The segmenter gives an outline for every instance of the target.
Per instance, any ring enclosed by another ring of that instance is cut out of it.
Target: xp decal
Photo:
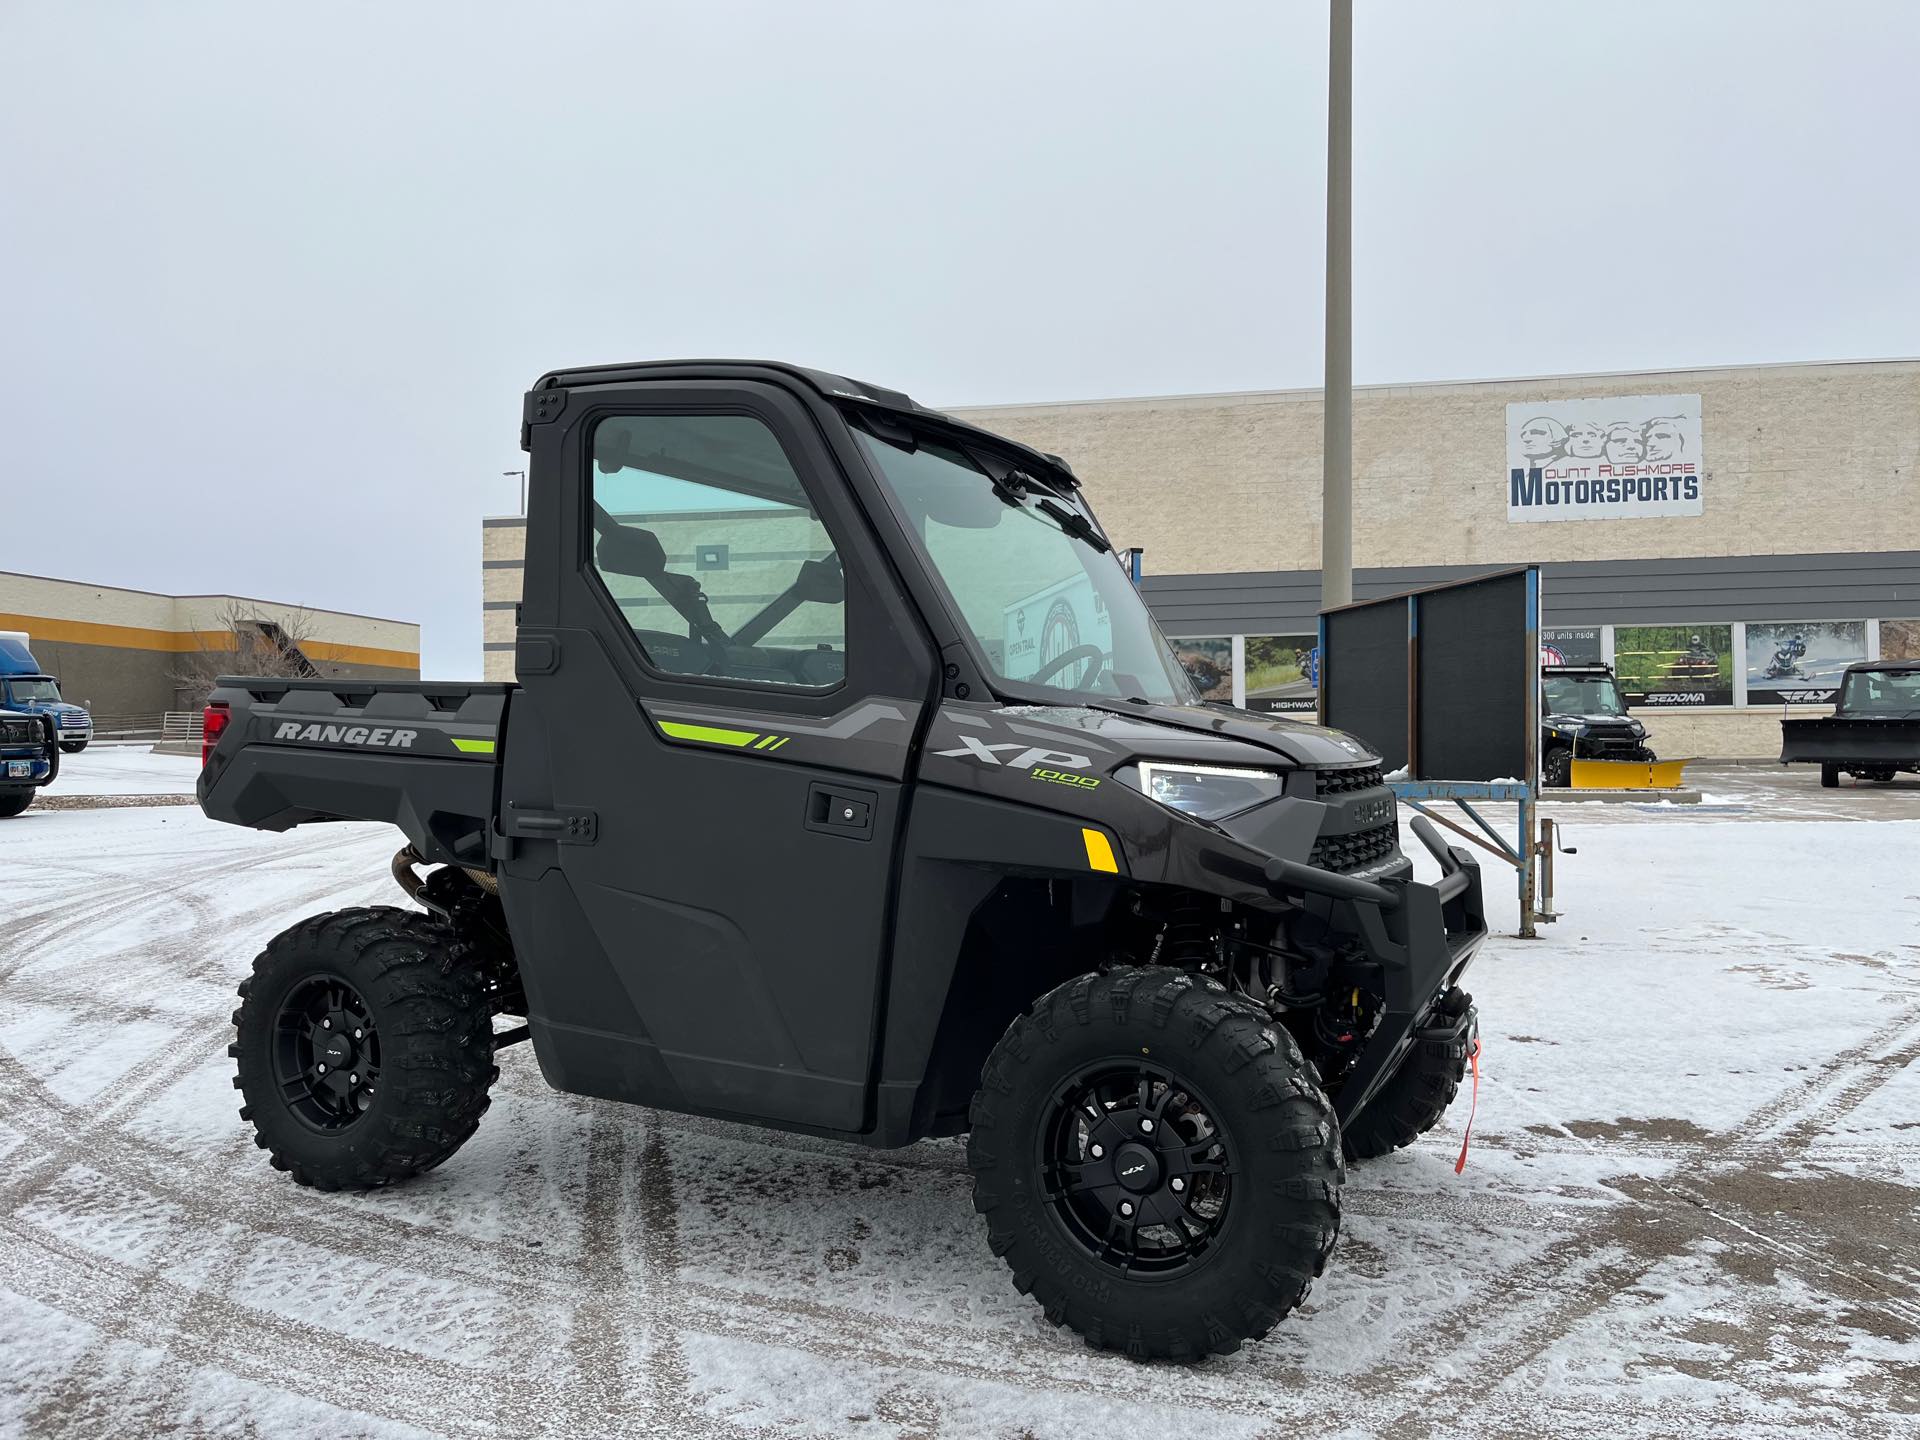
[[[1037,747],[1024,747],[1018,742],[988,744],[969,734],[960,734],[960,748],[937,751],[938,756],[949,758],[973,758],[992,765],[1005,765],[1017,769],[1030,769],[1038,765],[1078,770],[1092,763],[1089,756]],[[1001,760],[999,752],[1019,752],[1011,759]]]

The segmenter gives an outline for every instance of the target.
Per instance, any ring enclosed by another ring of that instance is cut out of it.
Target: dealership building
[[[1612,662],[1661,755],[1764,758],[1777,755],[1782,715],[1825,713],[1841,669],[1857,659],[1920,656],[1920,360],[1775,365],[1363,387],[1354,391],[1354,594],[1360,600],[1529,563],[1543,569],[1543,642],[1566,658]],[[959,408],[951,413],[1070,461],[1115,543],[1144,550],[1143,593],[1184,659],[1219,695],[1258,709],[1309,711],[1319,586],[1322,400],[1318,389]],[[483,521],[484,635],[488,678],[512,678],[513,606],[519,595],[525,521],[503,516]],[[668,561],[696,569],[694,553]]]
[[[417,679],[420,673],[418,624],[228,595],[177,596],[0,571],[0,631],[24,631],[37,664],[59,681],[65,699],[105,716],[148,716],[200,706],[207,678],[233,665],[232,656],[266,645],[285,658],[281,671],[325,678]]]

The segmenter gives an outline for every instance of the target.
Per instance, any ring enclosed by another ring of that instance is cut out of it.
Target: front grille
[[[1382,773],[1378,766],[1361,766],[1334,770],[1320,770],[1316,772],[1316,792],[1320,795],[1337,794],[1376,787],[1384,783]]]
[[[1397,845],[1397,826],[1390,824],[1342,836],[1324,836],[1314,842],[1308,863],[1314,867],[1338,873],[1345,873],[1361,868],[1396,853]]]
[[[39,738],[38,727],[31,722],[23,721],[10,721],[0,725],[0,741],[12,744],[32,743]]]

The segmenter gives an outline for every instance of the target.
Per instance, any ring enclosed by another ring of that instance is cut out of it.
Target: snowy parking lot
[[[1920,1429],[1920,785],[1820,792],[1808,776],[1759,771],[1710,778],[1705,807],[1556,806],[1580,852],[1559,862],[1561,921],[1537,941],[1496,938],[1471,976],[1486,1049],[1471,1154],[1456,1176],[1465,1103],[1417,1148],[1351,1172],[1340,1249],[1306,1305],[1262,1344],[1195,1368],[1132,1365],[1048,1327],[986,1248],[957,1141],[889,1153],[562,1096],[547,1089],[526,1046],[508,1050],[481,1132],[440,1171],[369,1195],[306,1192],[269,1168],[238,1117],[227,1052],[235,984],[270,935],[318,909],[400,901],[386,871],[397,837],[378,826],[316,826],[277,836],[215,825],[169,798],[191,788],[194,761],[98,747],[69,760],[61,791],[140,802],[33,811],[0,825],[0,1435],[254,1435],[1079,1437],[1110,1432],[1201,1437],[1879,1435]],[[1515,928],[1509,876],[1487,869],[1496,926]]]

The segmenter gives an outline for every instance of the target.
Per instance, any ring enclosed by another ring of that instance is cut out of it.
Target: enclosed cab
[[[55,726],[60,749],[71,754],[85,749],[93,735],[93,723],[88,711],[63,699],[58,680],[41,669],[28,648],[29,636],[22,631],[0,632],[0,706],[17,711],[48,716]]]
[[[1611,667],[1603,664],[1564,664],[1542,666],[1542,713],[1541,764],[1542,780],[1546,786],[1563,787],[1570,783],[1573,759],[1586,759],[1650,762],[1657,757],[1646,743],[1646,726],[1629,716],[1625,696]]]
[[[1833,714],[1829,717],[1783,719],[1782,763],[1818,763],[1823,787],[1836,788],[1842,772],[1874,783],[1890,783],[1898,772],[1920,773],[1920,660],[1860,662],[1847,668],[1843,675]]]

